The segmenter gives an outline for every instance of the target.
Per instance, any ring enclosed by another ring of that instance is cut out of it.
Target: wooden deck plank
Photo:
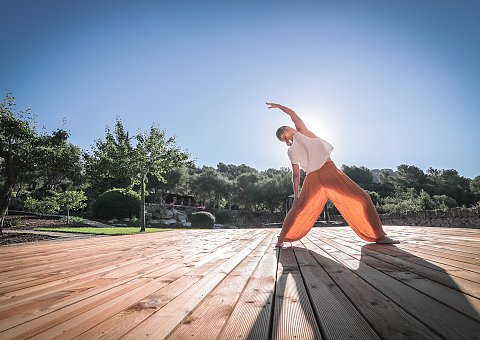
[[[169,249],[164,252],[159,252],[148,247],[143,248],[138,245],[123,249],[121,254],[113,251],[106,253],[102,251],[101,257],[91,256],[91,252],[86,252],[81,249],[75,249],[76,253],[82,253],[81,259],[75,259],[76,262],[62,261],[52,261],[47,268],[40,266],[34,267],[25,273],[22,269],[17,271],[15,277],[9,275],[6,281],[1,284],[0,293],[4,294],[13,290],[17,290],[21,288],[27,288],[40,283],[48,282],[52,280],[58,280],[59,275],[64,278],[71,276],[71,273],[80,270],[87,270],[96,266],[101,268],[107,260],[110,264],[121,263],[130,257],[135,253],[141,252],[145,258],[149,258],[154,257],[163,253],[170,253],[175,251],[175,249]],[[27,279],[31,276],[26,275],[31,271],[34,271],[35,279]],[[51,269],[64,268],[62,271]],[[94,253],[99,253],[96,249]],[[137,258],[136,261],[142,260]],[[108,247],[108,244],[103,246]],[[68,244],[65,246],[72,246]]]
[[[444,336],[450,339],[473,339],[479,335],[479,323],[459,312],[421,293],[400,281],[396,280],[377,269],[356,258],[354,255],[359,255],[358,252],[329,239],[324,241],[340,250],[337,252],[331,252],[339,261],[347,267],[356,270],[359,276],[381,291],[416,318],[422,321],[429,329],[435,329]],[[462,325],[461,330],[457,325]]]
[[[148,278],[143,278],[140,272],[139,275],[128,276],[123,280],[118,281],[99,289],[94,288],[93,291],[80,292],[80,294],[69,296],[63,299],[64,295],[58,296],[53,296],[52,298],[58,297],[59,301],[44,299],[41,306],[34,306],[37,308],[30,308],[27,313],[13,314],[11,318],[6,318],[0,321],[1,329],[10,324],[3,324],[9,322],[14,319],[22,323],[34,319],[33,321],[27,324],[31,330],[38,329],[42,331],[48,327],[64,321],[94,307],[96,302],[103,301],[102,296],[111,297],[116,297],[115,292],[123,286],[136,281],[134,280],[142,279],[148,282],[160,277],[166,273],[158,273],[156,277]],[[222,258],[226,251],[231,251],[231,247],[228,243],[226,249],[221,248],[217,249],[218,257]],[[182,266],[181,262],[180,264],[173,268],[166,267],[167,272]],[[240,239],[236,241],[244,246],[246,242]],[[62,318],[56,318],[54,317],[61,314]],[[44,315],[43,319],[38,317]],[[203,261],[205,257],[200,258]],[[153,269],[158,271],[158,268]]]
[[[175,260],[179,260],[191,253],[182,249],[174,249],[167,252],[159,252],[157,256],[144,256],[133,258],[125,258],[124,262],[111,261],[109,266],[105,266],[105,261],[103,267],[93,266],[88,266],[78,274],[68,277],[51,275],[50,280],[44,283],[3,294],[0,298],[1,305],[0,311],[14,304],[24,301],[30,301],[39,295],[43,294],[47,291],[51,293],[57,290],[64,290],[70,288],[79,288],[84,283],[88,284],[88,280],[100,278],[120,278],[129,274],[136,273],[140,273],[142,269],[147,268],[152,264],[147,261],[158,257],[158,261]],[[211,242],[213,247],[228,246],[229,242],[228,239],[217,241],[219,243]],[[199,252],[196,248],[193,252],[198,253],[210,253],[212,249],[206,248]],[[124,272],[124,276],[119,274],[123,268],[130,268],[130,272]],[[201,240],[198,242],[205,242],[208,240]],[[175,251],[176,257],[173,256]],[[221,245],[225,240],[225,244]],[[192,246],[196,245],[192,242]],[[161,266],[156,267],[161,269]]]
[[[280,250],[277,273],[277,281],[275,290],[274,309],[272,331],[272,339],[322,339],[321,333],[308,297],[292,247],[287,247]]]
[[[194,262],[188,261],[188,267],[190,270],[183,278],[155,292],[113,316],[104,320],[96,326],[78,336],[82,339],[89,339],[101,337],[104,338],[117,338],[124,335],[131,329],[138,325],[175,298],[185,291],[211,271],[218,264],[217,259],[220,259],[224,261],[238,252],[247,245],[243,242],[241,246],[231,248],[230,253],[226,251],[215,251],[208,256],[200,255]],[[204,261],[205,256],[209,258],[209,261]],[[190,283],[188,286],[183,282]]]
[[[303,244],[299,242],[295,242],[294,252],[298,262],[301,273],[305,283],[310,300],[325,339],[357,339],[361,340],[366,339],[380,339],[373,329],[330,277],[310,253],[305,249]]]
[[[256,239],[221,265],[216,267],[193,286],[188,289],[179,296],[171,301],[158,311],[123,336],[127,339],[151,338],[156,339],[162,339],[168,336],[177,326],[203,299],[210,291],[214,288],[249,254],[254,250],[263,239],[267,237],[267,232],[264,235]]]
[[[273,300],[275,288],[277,268],[277,252],[275,248],[271,246],[266,252],[255,269],[234,308],[231,314],[218,337],[218,339],[230,340],[231,339],[268,339],[270,330],[270,322],[272,315]]]
[[[409,251],[403,250],[402,251],[403,243],[409,242],[402,240],[401,244],[395,247],[385,248],[378,248],[378,250],[383,252],[387,251],[389,255],[393,255],[397,257],[409,262],[433,269],[438,271],[442,271],[454,276],[460,277],[473,282],[478,282],[478,273],[462,268],[444,263],[434,261],[434,260],[425,257],[421,258],[422,254],[418,256]],[[343,232],[342,234],[333,232],[328,234],[322,233],[320,237],[335,240],[344,240],[349,243],[361,246],[365,245],[364,241],[358,239],[355,235],[351,235],[347,236]]]
[[[216,249],[212,248],[207,256],[200,252],[189,258],[182,258],[175,261],[166,262],[162,265],[155,265],[151,271],[156,275],[146,275],[149,271],[144,271],[142,266],[138,267],[139,271],[125,277],[107,278],[106,284],[98,286],[92,286],[91,289],[81,289],[82,287],[77,291],[74,287],[67,290],[63,290],[54,296],[49,295],[41,297],[38,301],[34,300],[27,300],[26,304],[20,305],[16,308],[10,308],[0,314],[0,327],[7,329],[12,326],[8,322],[19,321],[26,322],[32,319],[44,315],[86,299],[125,283],[138,277],[147,277],[155,279],[185,266],[191,268],[183,273],[184,274],[193,270],[192,266],[196,265],[195,260],[204,262],[206,258],[217,258],[222,259],[228,252],[244,246],[244,242],[234,246],[230,243],[225,244],[224,246]],[[23,310],[28,306],[28,314]],[[118,279],[110,284],[110,280]],[[103,275],[98,278],[105,279]],[[186,259],[188,262],[184,263]]]
[[[216,339],[219,335],[230,316],[238,300],[253,272],[261,260],[268,251],[274,251],[274,245],[276,240],[272,241],[274,235],[270,235],[230,273],[202,302],[175,330],[168,338],[181,340],[189,338],[198,339]],[[268,323],[265,327],[268,331]]]
[[[443,338],[433,332],[406,311],[400,307],[385,295],[360,277],[355,271],[348,268],[341,264],[339,260],[332,256],[329,250],[325,250],[324,243],[310,236],[300,240],[340,289],[348,298],[356,308],[360,312],[370,325],[382,339],[396,339],[400,340],[409,339],[422,339],[427,340]]]
[[[463,292],[477,298],[480,298],[480,284],[457,276],[458,271],[446,271],[433,267],[431,263],[428,263],[428,266],[418,264],[426,261],[415,257],[416,261],[411,261],[413,255],[402,250],[398,247],[394,246],[372,244],[360,246],[348,241],[339,238],[334,240],[337,243],[355,250],[363,255],[367,258],[371,256],[383,261],[391,264],[403,269],[403,270],[412,274],[416,274],[438,283],[459,291]]]

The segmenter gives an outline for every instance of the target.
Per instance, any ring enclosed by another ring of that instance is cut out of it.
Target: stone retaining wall
[[[217,226],[223,226],[232,228],[239,227],[261,227],[268,223],[277,222],[282,222],[284,218],[284,213],[255,212],[243,210],[216,210],[206,209],[216,217],[216,222]],[[190,216],[194,212],[201,211],[194,207],[174,206],[162,204],[146,204],[146,215],[147,225],[152,227],[171,226],[182,226],[189,227]]]
[[[426,226],[449,227],[480,228],[480,207],[474,208],[453,208],[446,211],[438,210],[432,210],[416,212],[403,212],[387,214],[380,214],[380,217],[384,225]],[[339,215],[333,215],[330,219],[344,221],[343,217]]]

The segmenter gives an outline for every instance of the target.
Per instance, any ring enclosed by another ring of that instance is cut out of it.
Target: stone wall
[[[406,212],[386,214],[380,214],[380,217],[384,225],[426,226],[449,227],[480,228],[480,207],[474,208],[453,208],[446,211],[438,210],[433,210],[417,212]],[[336,215],[331,217],[332,220],[344,221],[343,217]]]
[[[263,227],[265,224],[284,221],[284,213],[274,213],[264,212],[260,213],[242,210],[221,210],[206,210],[213,214],[216,218],[216,222],[217,227],[225,227],[229,228],[244,227]],[[191,213],[201,211],[194,207],[174,206],[162,204],[146,204],[146,214],[147,226],[156,227],[170,226],[185,227],[189,227]]]
[[[147,226],[153,227],[174,226],[189,226],[188,221],[188,216],[193,212],[197,209],[193,207],[188,207],[182,208],[169,205],[161,204],[146,204],[146,220]]]

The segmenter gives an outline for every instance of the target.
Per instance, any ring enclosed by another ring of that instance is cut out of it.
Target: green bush
[[[134,216],[138,216],[140,211],[141,203],[140,195],[133,190],[123,189],[111,189],[100,195],[93,203],[92,208],[93,216],[96,217],[105,219],[120,218],[130,218]]]
[[[202,211],[203,212],[197,212],[192,214],[191,217],[191,224],[192,228],[214,228],[215,218],[211,213]]]
[[[66,223],[83,223],[83,218],[78,216],[71,216],[68,218],[65,216],[60,218],[60,221]]]
[[[233,221],[230,211],[219,211],[215,213],[215,219],[217,223],[223,224],[228,223],[232,223]]]

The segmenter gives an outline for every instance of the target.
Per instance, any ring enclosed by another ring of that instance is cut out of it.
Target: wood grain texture
[[[1,247],[0,259],[0,339],[118,339],[122,338],[185,339],[477,339],[480,331],[480,229],[386,226],[387,235],[402,240],[399,245],[378,245],[365,243],[348,227],[316,227],[303,239],[278,250],[274,246],[279,229],[196,230],[174,230],[163,233],[82,239]]]

